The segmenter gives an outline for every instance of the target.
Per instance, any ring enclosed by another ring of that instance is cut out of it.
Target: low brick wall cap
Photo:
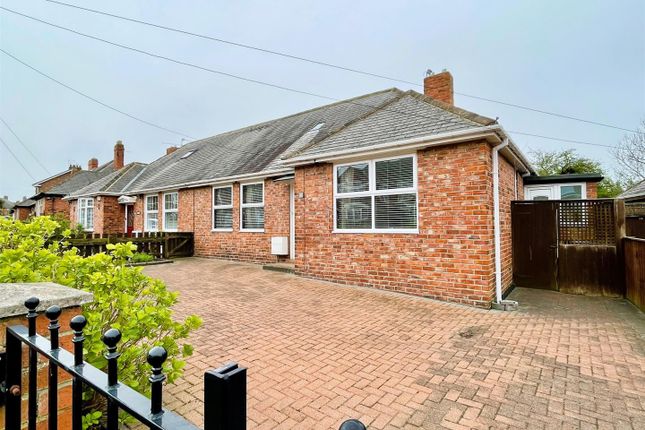
[[[91,293],[50,282],[40,282],[38,283],[0,283],[0,318],[5,318],[20,315],[24,315],[27,311],[24,305],[25,300],[31,297],[36,297],[40,299],[40,304],[36,311],[43,311],[48,307],[52,305],[57,305],[64,309],[65,308],[79,306],[93,301],[93,296]]]

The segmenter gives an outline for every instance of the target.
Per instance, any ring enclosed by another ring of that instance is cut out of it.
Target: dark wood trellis
[[[607,245],[614,246],[616,242],[614,203],[612,200],[577,200],[573,201],[558,201],[556,208],[558,216],[558,232],[559,244],[574,245]]]

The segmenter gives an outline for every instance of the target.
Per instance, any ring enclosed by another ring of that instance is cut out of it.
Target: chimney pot
[[[441,73],[431,74],[424,78],[424,94],[429,97],[454,106],[453,76],[447,71],[442,71]]]
[[[98,159],[96,158],[91,158],[88,162],[88,170],[93,170],[97,168],[98,166]]]
[[[168,155],[174,152],[179,148],[175,146],[171,146],[166,149],[166,155]]]
[[[118,140],[114,147],[114,166],[115,170],[117,170],[121,169],[124,165],[124,146],[121,140]]]

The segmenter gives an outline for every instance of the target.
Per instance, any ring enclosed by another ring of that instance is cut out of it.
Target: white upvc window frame
[[[332,233],[345,234],[367,234],[376,233],[399,234],[419,234],[419,213],[418,206],[419,202],[418,189],[418,176],[417,153],[406,154],[373,159],[362,159],[339,163],[334,164],[332,172],[333,176],[333,226]],[[375,228],[376,219],[375,206],[375,197],[385,195],[413,194],[414,193],[416,197],[416,228],[406,229],[389,229]],[[372,228],[368,229],[337,229],[337,200],[340,198],[352,198],[355,197],[371,197]],[[408,188],[381,190],[376,190],[376,162],[400,159],[412,157],[413,171],[413,186]],[[357,164],[368,164],[368,171],[369,185],[367,191],[338,193],[338,182],[337,171],[339,167],[356,165]]]
[[[162,211],[163,212],[162,219],[162,231],[173,232],[177,232],[179,225],[179,217],[178,219],[179,211],[179,195],[178,191],[163,192],[162,203],[163,204]],[[177,213],[177,228],[171,229],[166,228],[166,217],[167,213]],[[177,208],[166,210],[166,195],[173,195],[174,193],[177,197]],[[158,207],[159,209],[159,204]]]
[[[94,198],[90,197],[80,198],[77,201],[77,219],[78,223],[82,225],[84,231],[91,232],[93,231],[93,226],[94,204]],[[92,208],[92,228],[87,228],[87,212],[88,208]],[[83,221],[81,221],[81,214],[83,214]],[[87,204],[91,202],[91,205]]]
[[[156,232],[160,231],[159,228],[159,207],[160,203],[159,194],[149,194],[144,196],[144,223],[143,228],[144,232]],[[156,222],[157,228],[155,229],[148,229],[148,219],[150,213],[154,213],[158,216],[156,218],[157,224]],[[147,202],[149,197],[157,197],[157,210],[148,210],[148,206]]]
[[[211,216],[212,216],[211,231],[218,232],[233,232],[233,216],[231,216],[231,228],[215,228],[215,211],[219,209],[230,209],[232,214],[233,212],[234,192],[232,183],[227,185],[221,185],[213,186],[211,194],[212,201]],[[215,190],[220,189],[224,189],[226,188],[230,189],[231,201],[230,205],[215,205]]]
[[[251,229],[243,227],[243,209],[245,208],[260,207],[265,208],[265,188],[264,181],[256,181],[250,182],[240,183],[239,187],[240,189],[240,199],[239,230],[241,232],[251,232],[262,233],[266,230],[264,228],[258,229]],[[256,185],[261,183],[262,187],[262,203],[243,203],[243,190],[245,186]],[[264,221],[266,224],[266,210],[264,214]]]
[[[550,188],[553,200],[562,200],[562,196],[561,189],[564,186],[581,186],[581,199],[586,199],[587,195],[586,182],[572,182],[570,183],[541,184],[532,184],[524,186],[524,190],[525,200],[528,194],[528,191],[535,189],[546,188]]]

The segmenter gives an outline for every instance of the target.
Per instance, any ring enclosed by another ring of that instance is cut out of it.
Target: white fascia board
[[[494,125],[458,131],[419,137],[390,142],[363,148],[358,148],[325,153],[318,156],[302,156],[283,161],[282,164],[286,166],[296,166],[320,162],[335,161],[340,159],[375,155],[426,147],[458,143],[478,138],[493,138],[495,142],[500,143],[502,139],[497,132],[500,131],[499,125]]]

